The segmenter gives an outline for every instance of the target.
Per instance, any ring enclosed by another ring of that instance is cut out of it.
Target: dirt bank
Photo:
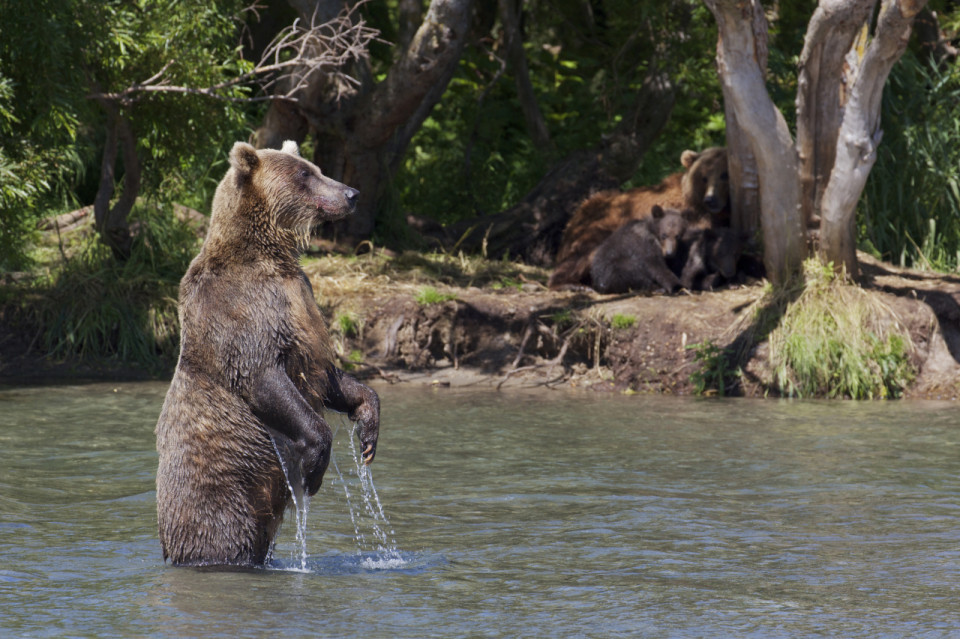
[[[550,292],[541,285],[545,272],[514,273],[511,286],[497,286],[481,276],[482,285],[465,285],[449,275],[429,283],[436,288],[435,303],[423,303],[424,281],[413,282],[367,273],[363,284],[349,285],[350,276],[340,271],[335,262],[319,261],[307,269],[345,357],[357,360],[357,371],[395,381],[456,385],[568,387],[588,387],[604,391],[688,394],[695,390],[690,375],[700,367],[690,346],[707,340],[727,348],[745,332],[764,290],[760,284],[713,292],[672,296],[600,295],[590,292]],[[960,395],[960,278],[896,268],[863,255],[864,287],[876,292],[909,331],[913,341],[912,362],[918,373],[905,397],[955,399]],[[737,394],[760,397],[775,392],[765,342],[748,351]],[[342,316],[350,317],[351,330],[339,330]]]
[[[606,296],[588,292],[550,292],[544,286],[548,272],[516,264],[411,254],[392,258],[379,254],[357,258],[329,257],[307,260],[306,268],[345,365],[360,376],[398,383],[496,387],[588,388],[610,392],[692,394],[691,374],[700,368],[689,346],[708,340],[723,348],[733,344],[746,330],[764,290],[760,284],[713,292],[672,296],[626,295]],[[910,331],[913,342],[912,361],[918,373],[905,397],[955,399],[960,395],[960,278],[896,268],[862,255],[865,288],[875,291]],[[0,383],[32,383],[55,380],[165,378],[170,370],[145,371],[111,361],[52,361],[36,353],[29,330],[16,330],[0,321]],[[761,396],[775,392],[764,341],[746,352],[737,394]]]

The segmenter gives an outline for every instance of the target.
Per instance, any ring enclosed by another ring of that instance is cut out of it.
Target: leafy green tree
[[[45,204],[62,192],[61,188],[82,166],[82,155],[76,145],[84,117],[91,113],[87,101],[82,98],[84,87],[76,65],[75,50],[71,44],[78,37],[68,5],[57,0],[18,1],[10,0],[0,4],[0,268],[14,270],[22,268],[28,263],[25,247]]]
[[[255,100],[250,84],[275,70],[242,59],[240,45],[244,4],[241,0],[183,0],[158,3],[144,0],[10,0],[0,5],[0,41],[0,159],[3,201],[2,239],[14,263],[23,259],[23,232],[40,216],[41,197],[76,185],[84,177],[80,167],[99,166],[94,206],[97,231],[118,258],[128,256],[131,242],[128,217],[138,195],[156,195],[161,188],[175,187],[202,173],[243,128],[246,101]]]

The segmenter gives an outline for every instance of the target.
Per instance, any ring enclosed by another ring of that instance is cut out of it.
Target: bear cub
[[[590,285],[590,266],[592,253],[602,242],[622,226],[630,222],[647,218],[653,206],[682,210],[690,225],[698,228],[729,226],[729,183],[727,150],[722,147],[712,147],[699,152],[690,150],[683,151],[680,158],[684,171],[667,176],[660,184],[636,188],[625,191],[613,190],[601,191],[583,201],[571,217],[564,230],[548,285],[554,291],[573,285]]]
[[[594,290],[603,293],[623,293],[631,291],[648,291],[661,288],[671,293],[681,288],[681,281],[667,263],[680,251],[680,241],[687,227],[687,221],[680,212],[654,205],[649,217],[626,223],[600,244],[594,252],[591,261],[590,272]]]
[[[259,150],[239,141],[230,152],[230,167],[215,192],[209,230],[200,251],[181,281],[179,304],[181,331],[180,357],[156,427],[158,453],[157,490],[158,527],[163,556],[175,564],[256,566],[266,562],[284,513],[294,495],[314,494],[319,488],[331,455],[332,433],[323,416],[325,408],[343,412],[356,423],[365,464],[373,461],[378,441],[380,415],[378,394],[337,368],[328,333],[309,282],[297,260],[312,228],[321,222],[341,218],[355,210],[358,191],[324,176],[317,166],[299,156],[296,143],[286,142],[281,150]]]
[[[725,283],[734,281],[738,273],[738,265],[745,246],[744,238],[740,233],[730,228],[691,229],[682,240],[686,255],[681,265],[680,278],[683,287],[689,290],[711,290]]]

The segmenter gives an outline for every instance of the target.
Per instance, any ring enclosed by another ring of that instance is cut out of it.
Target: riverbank
[[[403,384],[490,387],[578,388],[607,392],[689,394],[696,392],[693,376],[703,365],[692,346],[708,343],[722,350],[743,342],[765,290],[761,283],[717,291],[678,295],[600,295],[589,291],[553,292],[544,287],[548,271],[517,264],[450,256],[394,255],[376,252],[358,257],[328,256],[306,260],[305,268],[328,322],[343,366],[359,377]],[[863,287],[876,295],[908,332],[911,340],[910,360],[917,375],[902,395],[909,398],[956,399],[960,394],[960,278],[897,268],[862,255]],[[167,378],[170,368],[147,370],[110,360],[53,360],[38,353],[30,331],[0,323],[0,383],[41,383],[64,380],[131,380]],[[730,364],[740,368],[733,391],[740,396],[765,396],[777,393],[765,340],[748,344],[739,361]]]

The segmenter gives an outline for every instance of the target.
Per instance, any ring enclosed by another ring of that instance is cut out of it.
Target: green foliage
[[[574,320],[572,311],[569,309],[563,309],[552,314],[550,317],[551,322],[558,327],[562,327],[571,324]]]
[[[614,329],[628,329],[633,327],[636,323],[636,317],[632,315],[627,315],[616,313],[611,319],[611,327]]]
[[[350,312],[342,312],[337,315],[334,322],[336,328],[341,335],[345,337],[353,337],[359,334],[361,320],[356,313]]]
[[[699,364],[700,368],[690,375],[690,379],[694,386],[694,392],[698,395],[712,395],[725,396],[727,388],[734,382],[737,372],[730,368],[728,354],[726,350],[719,347],[711,340],[706,340],[697,344],[688,345],[687,348],[694,351],[694,360]]]
[[[69,9],[57,0],[7,0],[0,4],[0,269],[20,269],[29,266],[28,245],[34,234],[36,223],[43,215],[43,208],[64,197],[64,185],[82,166],[81,152],[73,145],[81,129],[81,118],[91,110],[74,97],[83,93],[82,74],[70,46],[77,36],[77,30],[69,19]]]
[[[447,301],[455,300],[457,298],[456,294],[450,293],[441,293],[433,287],[429,286],[425,286],[416,294],[415,298],[418,304],[425,306],[428,305],[443,303]]]
[[[716,27],[706,8],[698,4],[624,0],[604,2],[604,15],[590,15],[587,3],[572,0],[524,2],[525,48],[534,91],[556,149],[537,148],[530,142],[511,70],[502,66],[503,51],[486,49],[487,40],[467,49],[444,96],[415,137],[395,181],[402,211],[411,211],[448,223],[475,215],[504,211],[527,194],[559,158],[581,149],[596,147],[627,113],[640,88],[651,59],[660,59],[681,89],[667,130],[652,146],[632,183],[650,183],[680,169],[679,157],[682,150],[723,143],[723,117],[714,60]]]
[[[160,3],[88,0],[10,0],[0,3],[0,268],[25,267],[32,231],[38,219],[65,207],[92,203],[97,188],[107,118],[102,101],[91,98],[94,94],[118,92],[154,76],[167,64],[164,77],[170,85],[208,87],[237,74],[247,63],[237,58],[237,17],[244,4],[238,0],[184,0]],[[181,94],[141,93],[122,105],[121,112],[131,123],[143,165],[141,194],[171,201],[176,199],[203,210],[213,191],[205,178],[209,169],[237,137],[245,137],[244,110],[237,103]],[[229,91],[225,97],[241,97],[244,88]]]
[[[848,283],[834,274],[832,265],[822,265],[816,258],[806,261],[803,289],[795,301],[786,308],[779,326],[770,333],[770,357],[781,392],[791,396],[865,399],[898,397],[915,374],[909,360],[912,343],[908,333],[891,309],[876,295]]]
[[[883,97],[882,123],[884,138],[878,149],[878,157],[865,187],[858,211],[862,248],[882,258],[902,265],[941,270],[956,270],[960,265],[960,99],[960,66],[952,65],[940,70],[925,64],[908,52],[892,70]]]
[[[149,207],[143,207],[134,211],[141,231],[135,238],[130,258],[124,262],[116,261],[108,249],[91,237],[87,239],[85,248],[48,279],[37,282],[26,297],[21,313],[40,329],[40,346],[53,357],[77,356],[99,358],[114,358],[155,368],[172,365],[177,355],[179,342],[177,299],[179,282],[198,246],[198,239],[187,225],[174,221],[171,213]]]

